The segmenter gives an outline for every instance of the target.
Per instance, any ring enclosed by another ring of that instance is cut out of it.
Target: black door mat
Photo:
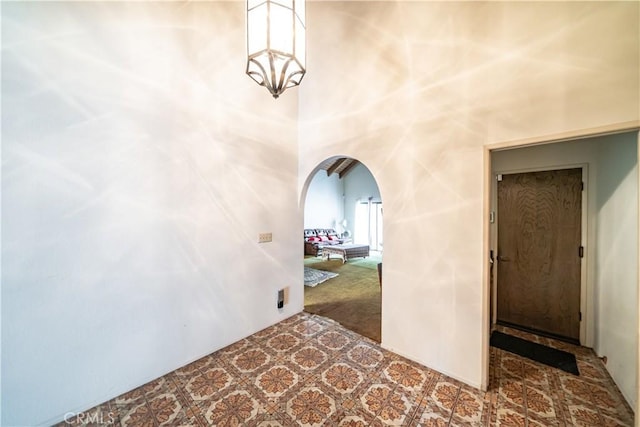
[[[501,349],[530,359],[575,375],[579,375],[576,359],[574,354],[549,347],[496,331],[491,333],[490,345]]]

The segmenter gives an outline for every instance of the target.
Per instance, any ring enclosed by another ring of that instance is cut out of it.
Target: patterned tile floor
[[[572,425],[595,426],[628,426],[633,424],[633,415],[596,356],[590,350],[510,330],[501,330],[576,353],[581,376],[574,376],[491,347],[490,390],[485,393],[383,349],[375,343],[344,328],[327,318],[301,313],[97,407],[59,426],[71,425],[176,426],[376,426],[387,425],[410,426],[561,426]]]

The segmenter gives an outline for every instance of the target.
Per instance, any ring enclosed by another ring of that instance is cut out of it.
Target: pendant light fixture
[[[247,0],[247,66],[246,73],[260,85],[266,87],[275,99],[287,89],[299,85],[305,73],[305,5],[304,0]]]

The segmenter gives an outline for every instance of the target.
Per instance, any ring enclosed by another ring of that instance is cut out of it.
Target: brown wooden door
[[[580,274],[581,264],[580,251],[581,239],[582,169],[560,170],[502,175],[502,180],[498,182],[498,226],[497,317],[498,321],[552,334],[579,341],[580,329]]]

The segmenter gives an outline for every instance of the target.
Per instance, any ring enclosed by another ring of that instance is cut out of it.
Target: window
[[[354,232],[354,243],[359,244],[368,244],[371,250],[377,250],[381,251],[383,242],[382,235],[383,217],[382,202],[369,200],[364,202],[356,202]]]

